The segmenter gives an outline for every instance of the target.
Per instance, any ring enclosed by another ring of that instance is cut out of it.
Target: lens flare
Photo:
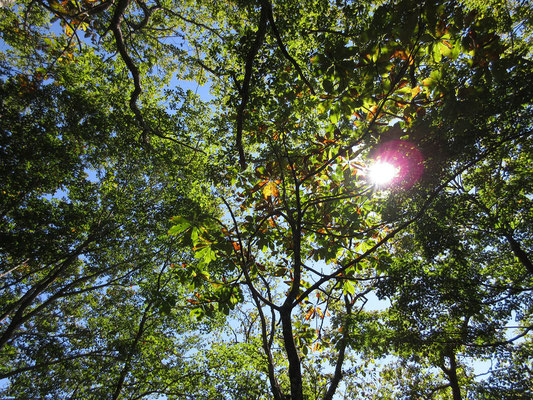
[[[368,172],[368,176],[371,182],[376,185],[381,186],[386,185],[392,182],[394,178],[398,176],[399,169],[392,164],[387,162],[380,161],[375,163],[370,167]]]
[[[367,172],[367,177],[371,183],[377,186],[393,186],[397,189],[407,189],[413,186],[421,178],[424,168],[424,160],[422,154],[415,144],[404,140],[392,140],[381,144],[376,148],[371,156],[374,162]]]

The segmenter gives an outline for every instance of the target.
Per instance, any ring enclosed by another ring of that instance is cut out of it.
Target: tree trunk
[[[303,400],[303,390],[301,368],[299,356],[295,344],[292,330],[291,309],[285,306],[280,312],[282,327],[284,345],[289,363],[289,377],[291,389],[291,400]]]
[[[450,365],[448,369],[442,362],[441,368],[447,376],[452,390],[452,394],[453,400],[462,400],[462,397],[458,379],[457,372],[457,365],[455,357],[455,353],[453,349],[447,349],[445,356],[449,359]]]
[[[337,358],[334,375],[329,387],[324,397],[324,400],[333,400],[333,397],[343,376],[342,367],[344,362],[347,345],[348,344],[350,328],[349,319],[352,313],[352,304],[346,295],[345,297],[346,315],[346,320],[343,326],[343,335],[341,339],[340,344],[339,352]]]

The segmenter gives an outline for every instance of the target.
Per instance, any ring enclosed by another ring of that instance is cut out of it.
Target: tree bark
[[[339,352],[337,358],[334,375],[332,380],[326,393],[323,400],[332,400],[334,395],[343,376],[342,369],[345,357],[346,350],[349,338],[349,334],[350,328],[349,319],[352,312],[352,305],[348,298],[345,295],[345,304],[347,312],[346,320],[343,326],[343,336],[341,339]]]

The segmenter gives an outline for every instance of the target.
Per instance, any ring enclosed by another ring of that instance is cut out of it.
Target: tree
[[[183,306],[183,290],[169,282],[175,257],[186,262],[183,250],[166,237],[172,215],[182,208],[192,213],[210,204],[197,190],[191,170],[201,174],[203,164],[194,148],[152,141],[150,147],[139,148],[138,131],[129,111],[128,96],[120,86],[109,86],[110,81],[119,82],[120,71],[105,76],[87,77],[95,61],[90,50],[75,59],[53,67],[54,82],[32,73],[8,75],[1,84],[2,100],[2,174],[3,178],[1,239],[2,297],[2,377],[10,379],[10,385],[3,388],[4,395],[19,398],[113,397],[175,392],[188,386],[193,388],[198,370],[190,371],[185,354],[196,338],[185,329],[190,325],[187,308],[172,312],[177,303]],[[172,93],[176,103],[173,115],[160,113],[162,130],[180,123],[184,115],[205,114],[205,109],[193,93],[177,90]],[[186,121],[191,137],[200,133],[194,122]],[[75,84],[68,84],[74,63],[77,69]],[[94,90],[86,93],[82,89],[89,79]],[[183,335],[179,340],[168,338],[178,333]],[[36,381],[36,373],[44,378]],[[140,377],[152,377],[144,382]]]
[[[354,318],[354,303],[367,292],[354,283],[385,271],[385,255],[379,251],[386,243],[424,215],[433,202],[454,179],[503,149],[509,141],[514,147],[530,136],[529,123],[501,131],[512,115],[522,115],[525,91],[505,96],[505,112],[489,118],[491,131],[483,130],[478,122],[495,113],[494,103],[484,100],[488,90],[484,85],[508,62],[503,43],[498,40],[492,20],[480,20],[449,3],[418,5],[403,2],[376,7],[372,16],[357,21],[354,31],[339,32],[328,26],[317,29],[322,35],[308,40],[316,54],[311,53],[297,61],[287,53],[273,20],[269,19],[270,5],[262,3],[256,35],[247,54],[247,67],[256,61],[276,59],[282,61],[276,68],[301,83],[297,90],[285,88],[285,95],[271,100],[261,91],[257,100],[245,93],[237,107],[237,144],[244,103],[254,110],[249,123],[251,136],[248,140],[259,144],[256,159],[247,159],[254,166],[237,175],[236,186],[243,192],[223,200],[231,216],[229,223],[221,220],[214,224],[211,219],[200,227],[210,230],[207,241],[233,243],[225,249],[213,248],[236,272],[229,284],[235,289],[243,279],[261,319],[263,346],[269,365],[269,378],[275,398],[283,398],[286,388],[278,382],[271,349],[276,338],[281,337],[288,364],[291,398],[302,399],[305,392],[301,365],[310,342],[336,346],[335,371],[323,396],[331,398],[342,375],[342,365],[350,336],[349,321]],[[403,214],[390,208],[384,220],[379,218],[381,201],[365,179],[352,177],[361,167],[362,157],[381,144],[399,161],[416,160],[399,178],[404,190],[393,197],[393,205],[411,203]],[[339,323],[345,333],[328,343],[305,322],[308,316],[322,318],[318,305],[326,309],[344,306],[344,322]],[[256,81],[268,80],[273,70],[266,65],[257,65]],[[274,37],[270,46],[262,26],[264,18],[268,19]],[[425,176],[418,182],[421,159],[416,156],[418,151],[425,155]],[[321,83],[326,93],[320,98],[314,97],[316,83]],[[325,272],[309,264],[319,260],[327,261]],[[201,228],[181,224],[178,232],[193,232]],[[309,311],[302,320],[292,314],[301,307]],[[283,86],[287,78],[271,79],[272,87]],[[319,72],[313,82],[306,78],[305,70]],[[468,110],[463,107],[481,101],[482,106]],[[413,141],[394,143],[389,140],[401,138]],[[313,137],[309,132],[325,132],[324,136]],[[529,72],[529,66],[519,74],[523,79]],[[246,76],[241,91],[248,92]],[[255,46],[263,40],[262,54]],[[282,331],[276,336],[277,319]],[[316,304],[309,298],[318,292]],[[400,120],[395,128],[389,121]],[[458,115],[463,125],[456,125]],[[356,128],[348,128],[355,120]]]
[[[32,199],[18,216],[11,199],[4,219],[6,235],[21,245],[17,253],[6,246],[5,271],[21,269],[30,253],[36,267],[6,286],[4,343],[15,350],[26,345],[25,324],[44,317],[42,330],[52,304],[74,313],[69,297],[81,301],[105,290],[110,302],[117,300],[109,315],[127,314],[119,337],[107,338],[105,329],[94,338],[106,337],[100,351],[115,349],[117,362],[107,367],[117,379],[109,395],[141,397],[151,394],[248,397],[246,388],[257,382],[253,396],[263,396],[267,380],[273,399],[334,398],[344,377],[358,379],[369,353],[391,354],[441,368],[456,399],[461,397],[460,381],[467,375],[455,356],[469,344],[494,345],[505,340],[490,330],[521,309],[520,324],[528,330],[530,304],[523,298],[530,285],[530,188],[528,184],[531,126],[530,10],[519,4],[489,4],[496,12],[489,16],[487,4],[408,0],[370,3],[241,1],[224,3],[99,1],[33,2],[5,9],[2,28],[7,45],[4,84],[18,87],[7,109],[22,128],[6,130],[4,149],[26,132],[44,154],[47,135],[58,147],[81,140],[75,126],[86,126],[87,153],[58,150],[52,161],[68,157],[73,175],[57,174],[47,188],[29,187]],[[202,377],[176,386],[144,371],[141,360],[147,360],[158,371],[166,361],[148,354],[163,342],[158,325],[176,330],[186,303],[196,319],[247,312],[251,326],[237,335],[241,343],[198,351],[196,364],[172,358],[174,378],[196,366]],[[208,107],[178,88],[168,89],[173,74],[202,83],[208,78],[215,100]],[[371,162],[392,162],[397,173],[389,187],[380,187],[369,179]],[[367,296],[374,292],[391,298],[391,309],[381,314],[364,309]],[[72,397],[106,392],[104,386],[71,388]],[[107,320],[96,307],[77,317],[81,322]],[[483,304],[516,290],[523,294],[499,301],[505,311]],[[267,366],[260,374],[243,373],[247,360]],[[132,284],[135,294],[107,290],[113,284]],[[470,324],[489,312],[492,325],[470,328]],[[5,171],[32,165],[21,155]],[[243,352],[234,369],[224,354],[234,354],[236,348]],[[43,107],[24,108],[24,97],[35,97]],[[213,372],[213,353],[225,360],[221,371]],[[94,184],[81,175],[87,168],[100,174]],[[69,234],[46,236],[52,222]],[[28,372],[15,355],[6,354],[7,360],[17,360],[16,374]],[[52,198],[59,187],[66,188],[67,202]],[[220,382],[238,382],[235,392],[220,389]],[[404,301],[409,291],[418,290],[420,302]],[[39,341],[28,346],[28,358],[35,359]],[[450,339],[450,332],[465,326],[463,337]],[[423,330],[435,319],[441,323],[428,334]],[[52,372],[56,361],[44,360],[41,366]],[[34,254],[26,245],[32,242],[44,244]],[[138,344],[155,334],[154,347]],[[52,329],[61,331],[63,318],[59,314]],[[88,106],[71,109],[72,97]],[[446,306],[458,312],[447,322]],[[499,272],[494,260],[503,260],[507,267]],[[463,297],[451,294],[464,283]],[[40,171],[21,171],[29,176],[46,175]],[[477,279],[461,281],[466,270]],[[376,335],[380,321],[389,329]],[[432,356],[420,357],[421,344]],[[60,24],[50,31],[50,18]],[[397,338],[409,332],[406,344]],[[36,221],[41,230],[28,231]],[[73,216],[62,211],[63,202]]]

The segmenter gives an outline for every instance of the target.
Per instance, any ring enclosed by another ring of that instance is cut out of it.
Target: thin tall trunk
[[[276,376],[273,359],[271,351],[272,340],[273,338],[275,326],[274,314],[273,313],[272,328],[270,335],[267,331],[267,322],[261,306],[261,303],[255,292],[251,291],[254,302],[260,318],[261,326],[261,334],[263,349],[267,358],[267,367],[269,380],[274,400],[283,400],[284,396]]]

